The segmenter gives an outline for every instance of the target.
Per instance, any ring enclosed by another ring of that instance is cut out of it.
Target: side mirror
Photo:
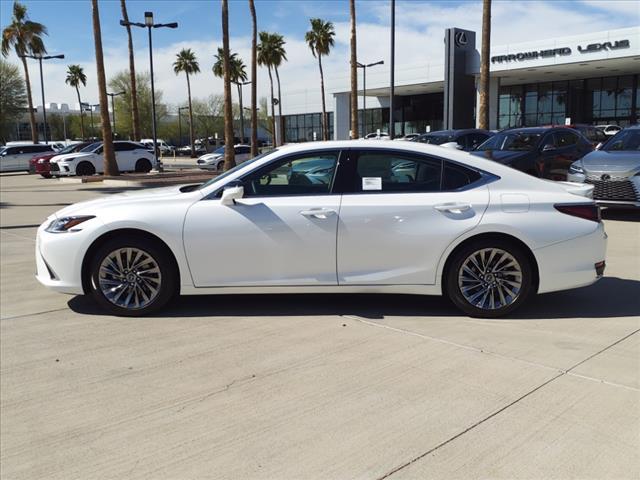
[[[543,147],[542,152],[546,152],[555,151],[556,149],[557,148],[553,145],[551,144],[547,144]]]
[[[235,204],[236,200],[243,198],[244,194],[244,187],[240,185],[235,184],[224,188],[221,198],[221,205],[231,206]]]

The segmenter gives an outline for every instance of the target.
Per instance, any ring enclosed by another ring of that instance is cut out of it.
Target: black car
[[[461,129],[457,130],[445,130],[421,134],[417,137],[411,140],[412,141],[437,145],[451,144],[453,143],[457,144],[456,148],[466,151],[472,151],[493,135],[492,132],[480,129]]]
[[[477,148],[472,154],[491,159],[538,177],[556,180],[566,180],[568,169],[571,164],[593,150],[592,143],[576,130],[564,127],[531,127],[527,128],[517,128],[505,130],[496,134]]]

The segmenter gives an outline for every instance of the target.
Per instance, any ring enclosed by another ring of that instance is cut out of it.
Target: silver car
[[[572,164],[569,168],[567,179],[572,182],[587,183],[595,185],[593,195],[596,202],[604,206],[623,206],[640,208],[640,126],[632,126],[621,131],[607,141],[601,149],[592,152]]]

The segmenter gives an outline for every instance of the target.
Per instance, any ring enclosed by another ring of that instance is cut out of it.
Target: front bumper
[[[75,166],[64,162],[50,162],[49,174],[56,176],[70,176],[75,175]]]

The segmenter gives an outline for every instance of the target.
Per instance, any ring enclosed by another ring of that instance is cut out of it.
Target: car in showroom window
[[[104,309],[116,315],[137,316],[159,311],[177,295],[257,293],[353,293],[360,292],[446,295],[457,308],[474,317],[496,317],[510,314],[536,294],[590,285],[604,274],[606,235],[589,186],[543,181],[496,162],[457,151],[413,142],[364,141],[315,142],[286,146],[243,164],[194,189],[179,186],[141,191],[68,206],[50,216],[38,229],[36,259],[38,281],[57,292],[90,296]]]

